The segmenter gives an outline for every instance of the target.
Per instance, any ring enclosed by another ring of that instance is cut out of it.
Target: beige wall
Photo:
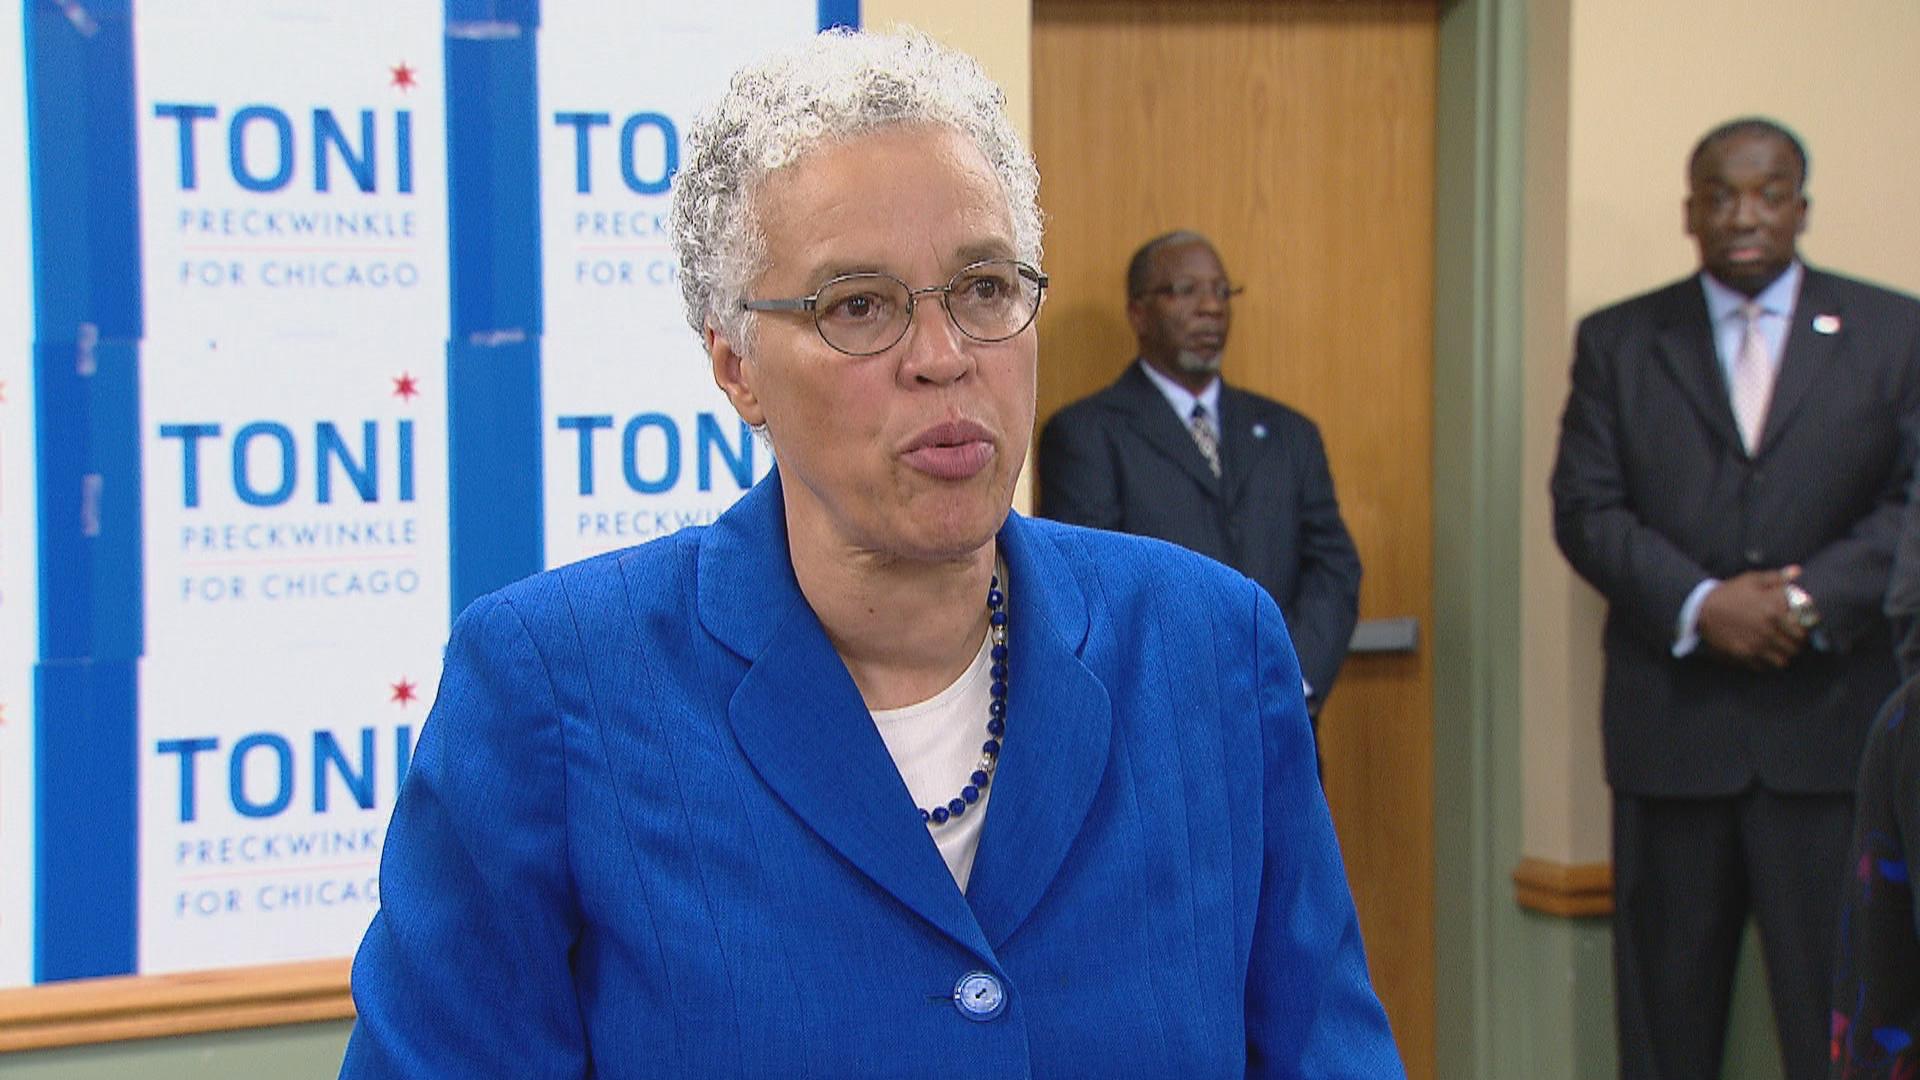
[[[1911,46],[1920,39],[1920,7],[1909,0],[1850,0],[1817,6],[1794,0],[1532,0],[1528,7],[1527,228],[1524,543],[1523,685],[1525,796],[1524,851],[1535,857],[1574,864],[1608,858],[1606,792],[1601,777],[1598,730],[1600,600],[1571,575],[1552,543],[1546,490],[1575,321],[1595,308],[1692,271],[1696,258],[1681,225],[1685,159],[1696,137],[1723,119],[1752,112],[1772,116],[1798,131],[1810,151],[1812,211],[1802,250],[1812,262],[1920,292],[1920,198],[1911,179],[1920,173],[1920,128],[1903,119],[1909,103],[1920,100],[1920,67],[1911,62]]]
[[[1023,137],[1031,138],[1031,0],[980,0],[965,4],[931,2],[927,0],[863,0],[862,25],[870,29],[886,29],[901,24],[910,25],[974,56],[1007,92],[1009,110]]]

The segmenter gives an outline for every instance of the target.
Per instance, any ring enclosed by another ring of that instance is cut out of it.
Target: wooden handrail
[[[304,1022],[352,1018],[354,1010],[349,991],[350,960],[327,960],[175,974],[94,978],[0,991],[0,1053],[75,1045]]]
[[[1512,874],[1516,903],[1525,909],[1561,917],[1593,917],[1610,915],[1613,911],[1611,866],[1607,863],[1567,864],[1527,857],[1522,859]]]

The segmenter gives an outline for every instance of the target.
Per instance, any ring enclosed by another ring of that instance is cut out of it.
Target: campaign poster
[[[34,723],[33,670],[37,659],[36,472],[33,423],[31,259],[26,161],[23,25],[17,18],[0,29],[0,146],[8,151],[0,153],[0,988],[31,982],[34,803],[33,772]]]
[[[171,660],[201,655],[236,664],[287,649],[325,649],[346,644],[444,642],[449,624],[446,398],[442,346],[364,342],[349,350],[326,341],[235,336],[178,343],[148,342],[142,356],[143,547],[145,555],[146,657]]]
[[[449,623],[445,367],[442,347],[364,342],[350,350],[322,340],[232,337],[145,345],[142,361],[146,654],[141,663],[138,713],[140,798],[139,963],[143,973],[349,955],[377,904],[377,862],[388,813],[433,694]]]
[[[178,340],[220,329],[260,333],[439,338],[447,336],[448,300],[443,4],[438,0],[338,0],[325,4],[291,0],[158,0],[135,5],[137,130],[146,329],[149,340]]]
[[[139,971],[148,974],[351,956],[379,904],[378,867],[386,826],[440,675],[440,638],[385,641],[369,637],[328,646],[263,649],[245,655],[147,658],[140,664],[140,792]]]
[[[770,451],[744,428],[712,381],[700,341],[685,319],[667,230],[668,194],[693,115],[722,91],[727,74],[741,63],[817,32],[819,4],[763,0],[715,8],[569,4],[545,6],[538,44],[544,315],[541,367],[546,564],[558,565],[712,520],[772,466]]]

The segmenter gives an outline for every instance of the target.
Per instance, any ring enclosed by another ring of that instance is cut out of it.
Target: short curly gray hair
[[[754,196],[762,180],[826,144],[899,123],[949,126],[971,140],[987,160],[1008,199],[1019,257],[1037,266],[1041,259],[1041,231],[1037,168],[1005,112],[1005,94],[971,58],[911,29],[894,34],[832,30],[741,69],[720,99],[697,116],[687,137],[684,163],[674,181],[670,222],[688,321],[698,333],[711,321],[739,350],[748,349],[753,321],[740,306],[765,257],[765,238],[753,209]]]

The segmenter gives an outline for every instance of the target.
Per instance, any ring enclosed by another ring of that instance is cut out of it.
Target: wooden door
[[[1289,403],[1317,421],[1327,443],[1342,509],[1364,561],[1361,618],[1416,617],[1423,631],[1432,624],[1432,279],[1437,8],[1431,0],[1159,0],[1035,0],[1033,36],[1034,139],[1048,221],[1045,266],[1054,283],[1040,326],[1040,417],[1112,381],[1134,353],[1124,314],[1124,266],[1134,247],[1159,232],[1189,226],[1212,236],[1233,279],[1248,289],[1236,302],[1225,372],[1229,381]],[[1413,653],[1352,656],[1320,720],[1325,777],[1376,980],[1413,1078],[1433,1076],[1434,972],[1431,653],[1424,636]]]

